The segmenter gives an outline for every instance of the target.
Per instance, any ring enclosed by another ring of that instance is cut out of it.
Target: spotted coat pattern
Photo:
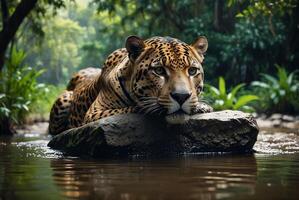
[[[202,91],[204,74],[202,64],[204,57],[202,52],[197,49],[197,44],[189,45],[177,39],[166,37],[154,37],[143,41],[135,40],[125,48],[119,49],[110,54],[104,64],[102,70],[97,69],[87,70],[84,75],[80,72],[74,76],[71,80],[67,90],[58,99],[53,106],[50,117],[50,133],[55,134],[59,133],[66,129],[71,128],[109,116],[124,113],[139,112],[147,114],[170,115],[176,111],[178,104],[171,96],[172,92],[184,91],[191,95],[186,102],[179,108],[189,115],[200,112],[207,112],[212,110],[209,106],[203,106],[204,104],[199,101],[199,95]],[[197,73],[190,76],[190,68]]]

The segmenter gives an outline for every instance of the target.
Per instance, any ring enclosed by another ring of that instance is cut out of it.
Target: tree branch
[[[0,33],[0,72],[2,69],[4,64],[4,60],[6,49],[7,49],[9,44],[13,39],[19,27],[25,18],[35,6],[37,2],[37,0],[22,0],[18,5],[15,10],[13,14],[9,17],[6,23],[6,26],[3,26],[3,28]],[[1,0],[1,7],[3,6],[3,2],[6,2],[3,0]]]
[[[9,16],[7,4],[6,0],[1,0],[1,4],[2,18],[3,28],[6,27]]]

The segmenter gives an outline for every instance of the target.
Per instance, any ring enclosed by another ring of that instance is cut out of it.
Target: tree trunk
[[[7,0],[1,0],[0,3],[1,3],[2,25],[2,29],[0,32],[0,72],[1,72],[5,62],[5,55],[10,43],[12,42],[17,31],[20,26],[25,18],[35,6],[37,2],[37,0],[22,0],[17,6],[15,10],[11,16],[9,16],[8,8],[7,4]],[[12,126],[11,121],[8,117],[1,117],[0,120],[0,135],[11,135],[15,132]]]
[[[289,23],[288,28],[286,44],[283,46],[285,46],[285,50],[282,52],[283,56],[282,55],[283,61],[281,64],[288,66],[289,64],[289,69],[293,71],[294,70],[298,69],[299,60],[299,56],[294,56],[294,60],[290,60],[291,55],[296,55],[296,52],[299,52],[299,5],[298,5],[294,8],[293,8],[292,12],[288,19]]]
[[[0,135],[12,135],[16,132],[15,131],[12,126],[10,119],[6,117],[2,117],[4,118],[0,118]]]
[[[6,27],[8,18],[9,16],[8,12],[8,8],[6,0],[1,0],[1,4],[2,20],[3,24],[2,27]]]
[[[19,3],[14,12],[10,17],[8,16],[6,0],[1,0],[1,4],[2,16],[4,16],[3,23],[3,27],[0,33],[0,71],[1,71],[4,65],[5,58],[5,54],[9,44],[13,39],[18,29],[25,18],[35,6],[37,2],[37,0],[23,0]]]
[[[234,30],[235,18],[236,11],[235,7],[230,7],[229,9],[226,5],[226,1],[222,0],[216,0],[214,6],[214,19],[213,24],[214,28],[217,32],[221,32],[228,33],[233,31]]]

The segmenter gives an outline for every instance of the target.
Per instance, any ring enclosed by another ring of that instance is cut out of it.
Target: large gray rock
[[[256,141],[258,132],[258,127],[254,118],[249,114],[238,111],[222,111],[209,113],[193,115],[187,125],[169,125],[164,119],[152,118],[137,114],[132,114],[120,115],[109,117],[90,123],[78,128],[71,129],[53,137],[48,146],[54,149],[60,150],[72,155],[87,155],[95,157],[107,157],[137,155],[174,155],[182,153],[215,152],[247,152],[252,151],[253,146]]]

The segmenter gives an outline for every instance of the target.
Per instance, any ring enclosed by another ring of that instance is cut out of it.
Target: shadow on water
[[[247,155],[231,155],[227,154],[219,155],[211,154],[182,156],[177,158],[167,159],[146,159],[134,158],[127,160],[104,160],[82,159],[64,156],[59,152],[51,150],[46,146],[49,139],[48,135],[27,133],[11,138],[0,138],[0,200],[13,199],[116,199],[132,200],[139,199],[218,199],[296,199],[299,195],[299,166],[298,133],[282,133],[278,131],[274,132],[261,132],[259,139],[255,147],[258,153]]]

